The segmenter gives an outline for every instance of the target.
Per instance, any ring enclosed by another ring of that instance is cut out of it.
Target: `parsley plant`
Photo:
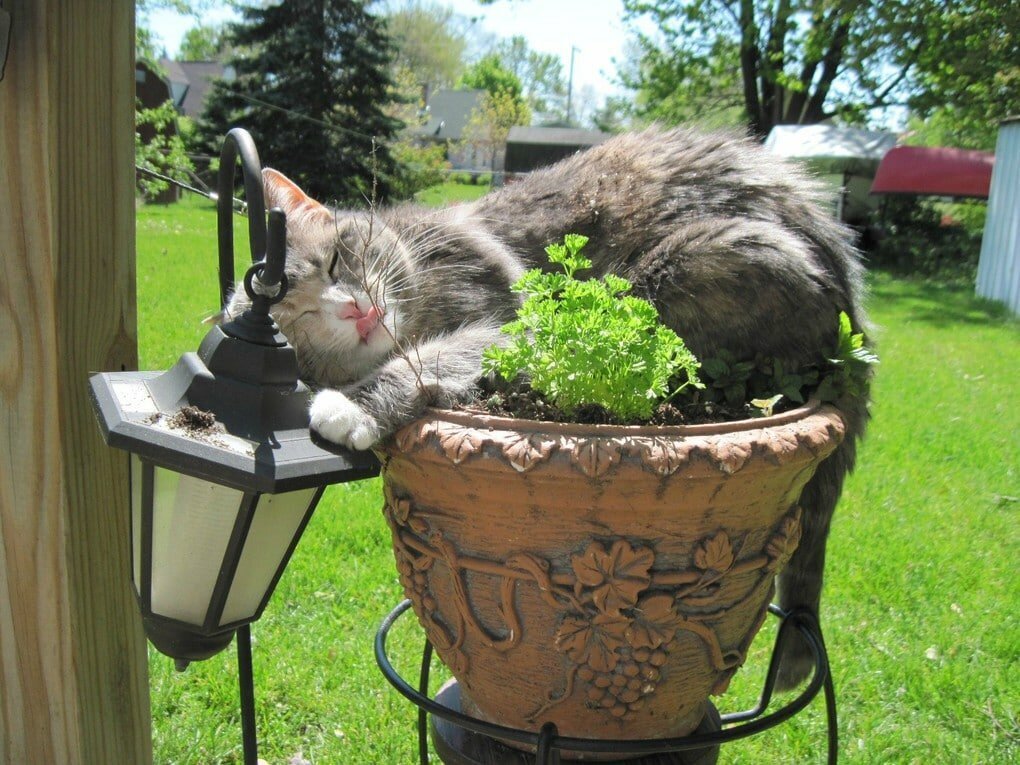
[[[589,239],[583,235],[567,234],[563,242],[545,248],[551,262],[560,266],[563,272],[547,272],[532,268],[512,288],[525,297],[515,320],[501,329],[510,339],[505,347],[494,346],[485,351],[483,362],[486,373],[496,373],[509,382],[524,377],[568,415],[585,405],[600,405],[625,422],[648,420],[657,406],[686,389],[702,387],[696,374],[700,364],[677,334],[659,322],[656,309],[650,302],[630,295],[631,283],[615,275],[606,275],[601,279],[578,280],[575,275],[593,264],[580,253]]]

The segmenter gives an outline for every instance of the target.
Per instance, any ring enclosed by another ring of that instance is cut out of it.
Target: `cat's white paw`
[[[378,424],[374,418],[341,392],[334,390],[324,390],[315,395],[309,410],[311,429],[329,441],[358,450],[367,450],[381,437]]]

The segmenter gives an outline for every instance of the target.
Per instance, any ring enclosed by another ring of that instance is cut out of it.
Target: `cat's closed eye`
[[[334,283],[339,282],[339,267],[340,253],[338,249],[334,249],[332,255],[327,271],[328,275]]]

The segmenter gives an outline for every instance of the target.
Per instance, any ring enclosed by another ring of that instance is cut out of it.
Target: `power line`
[[[218,195],[214,192],[208,192],[197,188],[172,177],[135,164],[135,170],[143,174],[171,184],[185,190],[202,196],[213,201],[218,201]],[[232,198],[233,207],[235,212],[239,215],[246,216],[247,208],[247,203],[243,200]]]
[[[254,97],[228,87],[229,92],[239,98],[261,106],[281,112],[298,119],[306,121],[336,132],[345,133],[377,143],[387,143],[378,137],[327,122],[301,113]]]

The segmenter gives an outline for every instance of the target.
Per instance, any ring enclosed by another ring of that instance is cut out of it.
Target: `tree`
[[[621,133],[632,126],[632,102],[627,98],[620,96],[608,96],[600,107],[594,110],[591,117],[591,123],[598,130],[608,133]]]
[[[920,143],[990,150],[994,148],[999,124],[1005,117],[1020,113],[1020,3],[1000,0],[963,0],[947,5],[941,12],[930,15],[925,26],[926,39],[916,62],[917,88],[909,103],[918,119],[911,124]]]
[[[410,0],[387,15],[388,30],[395,43],[396,53],[394,60],[398,80],[407,77],[414,81],[417,92],[412,95],[424,104],[437,88],[449,86],[457,81],[464,69],[464,58],[468,46],[467,23],[450,8],[418,0]]]
[[[657,32],[637,35],[644,55],[635,85],[650,103],[663,95],[672,95],[677,106],[692,113],[721,94],[737,94],[749,130],[763,138],[777,124],[813,124],[836,116],[847,122],[862,122],[870,111],[904,103],[909,90],[911,70],[927,40],[924,22],[943,2],[938,0],[623,0],[629,19],[651,21]],[[735,61],[738,77],[730,76]]]
[[[562,61],[555,55],[532,50],[523,36],[515,36],[501,42],[494,51],[504,69],[515,75],[521,84],[522,95],[534,113],[545,113],[550,120],[563,120],[565,116],[565,100],[567,92],[567,84],[564,78]]]
[[[637,38],[630,40],[623,62],[618,62],[618,76],[621,83],[635,92],[630,104],[630,113],[641,122],[661,122],[667,124],[696,122],[706,127],[739,126],[746,122],[746,113],[743,104],[739,70],[732,65],[739,57],[737,46],[728,40],[718,40],[704,55],[696,56],[650,45]]]
[[[523,102],[523,87],[521,81],[517,75],[506,67],[497,53],[490,53],[467,68],[460,80],[460,87],[484,90],[491,95],[503,93],[508,95],[512,98]]]
[[[169,188],[169,182],[146,171],[182,181],[188,179],[188,173],[195,169],[187,153],[177,113],[172,101],[168,100],[156,107],[146,108],[136,99],[135,128],[135,166],[142,171],[136,174],[136,192],[142,196],[152,198]],[[146,21],[148,12],[157,8],[169,8],[184,14],[193,15],[206,6],[205,0],[136,0],[136,58],[145,59],[158,70],[157,59],[166,52],[157,50],[154,36]]]
[[[153,198],[169,188],[170,183],[161,176],[182,181],[188,180],[188,173],[194,170],[194,166],[187,154],[185,144],[178,127],[178,115],[172,101],[168,100],[156,107],[144,108],[136,100],[135,141],[135,165],[141,172],[136,173],[136,191],[144,197]]]
[[[488,154],[490,158],[490,167],[495,171],[499,151],[504,148],[511,126],[531,124],[531,110],[523,95],[522,84],[515,74],[504,67],[497,54],[493,53],[484,57],[467,69],[461,80],[460,87],[484,90],[486,94],[480,107],[473,110],[463,131],[463,142]]]
[[[196,17],[211,4],[214,0],[135,0],[136,16],[136,58],[142,58],[153,61],[166,54],[165,50],[157,50],[153,33],[148,24],[148,13],[158,9],[167,9],[175,11],[181,14]]]
[[[229,59],[237,75],[233,82],[218,81],[212,89],[199,128],[207,151],[217,152],[224,133],[232,126],[243,126],[253,134],[263,163],[289,174],[314,197],[350,205],[362,204],[369,198],[385,199],[390,196],[392,180],[397,168],[389,146],[402,123],[384,110],[394,95],[391,73],[392,47],[381,20],[367,12],[365,0],[286,0],[261,7],[242,7],[242,22],[229,26],[227,39],[237,52]]]
[[[477,150],[488,154],[491,169],[496,170],[499,151],[505,147],[509,131],[513,126],[530,124],[530,110],[524,101],[507,90],[501,90],[494,93],[487,93],[481,106],[473,110],[463,131],[462,141]]]
[[[183,36],[180,46],[178,58],[184,61],[215,61],[228,52],[223,25],[212,25],[200,24],[188,29]]]

